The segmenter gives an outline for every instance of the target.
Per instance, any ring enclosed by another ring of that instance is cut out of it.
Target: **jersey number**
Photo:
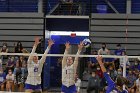
[[[34,69],[34,72],[38,72],[38,68],[36,66]]]

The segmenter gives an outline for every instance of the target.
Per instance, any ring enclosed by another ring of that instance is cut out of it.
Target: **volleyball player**
[[[27,64],[28,74],[27,79],[25,83],[25,91],[28,92],[42,92],[41,85],[41,74],[43,65],[46,59],[45,53],[46,55],[49,51],[51,47],[54,43],[52,40],[48,40],[48,46],[44,53],[44,54],[40,60],[38,60],[38,56],[36,56],[30,55],[28,59]],[[35,43],[32,50],[31,54],[35,53],[36,48],[37,46],[40,42],[39,43],[39,38],[35,38]]]
[[[108,87],[107,88],[106,93],[128,93],[128,91],[127,90],[123,90],[123,85],[128,81],[124,78],[122,77],[117,77],[116,82],[115,82],[110,78],[109,74],[107,74],[106,68],[105,68],[103,63],[102,60],[103,60],[101,56],[99,56],[98,55],[97,60],[100,66],[105,78],[107,82]]]
[[[78,62],[78,57],[75,57],[74,62],[72,58],[73,57],[68,57],[64,56],[62,60],[62,86],[61,93],[76,93],[77,92],[76,89],[75,82],[75,78]],[[68,42],[64,45],[66,46],[65,50],[64,55],[68,54],[70,47],[70,43]],[[78,50],[76,55],[79,55],[83,47],[83,42],[79,42],[81,43],[78,45]]]

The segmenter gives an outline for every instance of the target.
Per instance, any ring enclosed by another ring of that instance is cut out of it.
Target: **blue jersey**
[[[107,82],[108,87],[107,88],[106,93],[128,93],[126,90],[120,91],[116,88],[116,85],[114,81],[110,78],[109,73],[108,75],[105,71],[104,76]],[[116,92],[113,92],[114,91]]]
[[[119,56],[123,54],[121,53],[125,50],[122,49],[118,49],[120,50],[115,50],[114,54]]]
[[[97,59],[95,57],[91,57],[90,59],[89,57],[89,61],[91,61],[93,63],[97,63]]]

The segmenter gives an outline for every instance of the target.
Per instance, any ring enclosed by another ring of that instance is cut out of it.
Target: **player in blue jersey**
[[[107,86],[106,93],[128,93],[128,91],[127,90],[123,90],[123,86],[127,81],[125,78],[120,76],[119,78],[118,76],[115,82],[110,78],[109,73],[108,75],[105,67],[104,68],[104,63],[102,62],[102,58],[103,57],[99,56],[98,55],[97,60],[100,66],[105,78],[107,82],[108,88]]]

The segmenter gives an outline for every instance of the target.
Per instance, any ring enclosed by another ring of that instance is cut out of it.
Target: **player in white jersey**
[[[27,79],[25,83],[25,91],[28,92],[42,92],[41,85],[41,74],[44,62],[45,62],[46,58],[46,57],[44,54],[40,60],[38,60],[38,56],[36,56],[30,55],[28,59],[27,64],[28,74]],[[52,40],[48,40],[48,46],[44,53],[45,54],[47,54],[49,51],[51,47],[54,43]],[[34,54],[37,46],[40,42],[39,43],[39,38],[35,38],[35,43],[32,50],[31,54]]]
[[[68,57],[64,56],[62,60],[62,86],[61,93],[76,93],[77,91],[76,92],[75,79],[76,71],[78,63],[78,57],[75,57],[74,62],[72,58],[73,57]],[[65,45],[66,47],[64,55],[68,54],[70,48],[70,44],[68,41]],[[78,51],[76,55],[79,55],[83,47],[83,42],[79,42],[81,43],[78,45]]]

